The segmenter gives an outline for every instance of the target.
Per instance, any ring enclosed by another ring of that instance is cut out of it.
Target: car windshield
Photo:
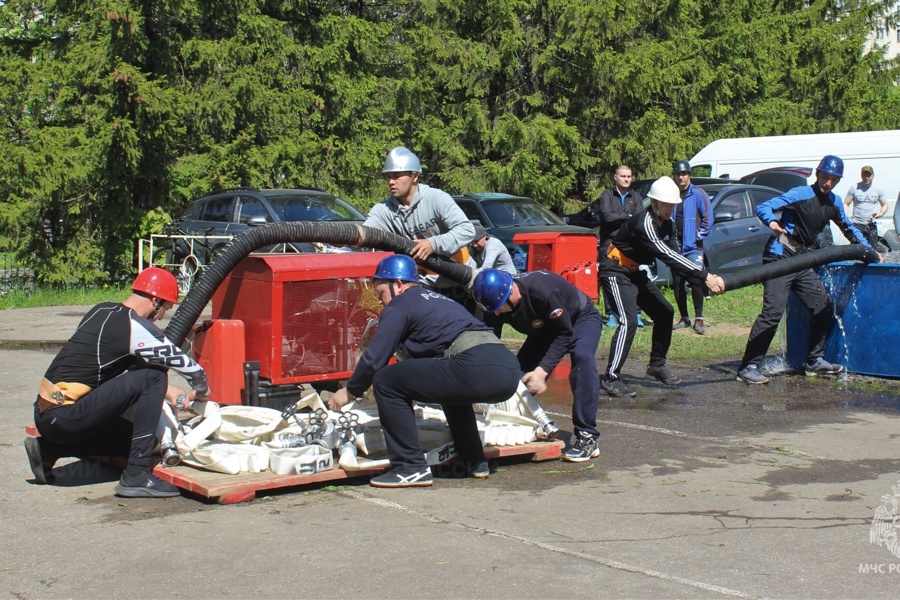
[[[310,194],[292,193],[266,196],[268,200],[279,219],[283,221],[360,221],[365,220],[365,215],[345,201],[337,197],[325,194]]]
[[[564,221],[549,210],[531,198],[503,198],[505,199],[487,200],[482,202],[482,206],[494,227],[526,226],[565,225]]]

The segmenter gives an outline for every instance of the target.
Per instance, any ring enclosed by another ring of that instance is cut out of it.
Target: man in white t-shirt
[[[888,207],[883,191],[873,185],[874,173],[872,166],[864,166],[861,171],[862,180],[849,190],[844,200],[845,209],[849,212],[849,208],[852,202],[852,209],[851,220],[866,238],[870,245],[874,248],[878,248],[878,234],[875,220],[884,215]]]

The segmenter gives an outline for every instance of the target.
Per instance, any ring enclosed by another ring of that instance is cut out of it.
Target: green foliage
[[[690,156],[705,143],[721,137],[897,128],[900,124],[897,63],[864,48],[874,23],[897,21],[891,4],[873,0],[825,1],[776,0],[650,2],[646,0],[409,0],[399,3],[200,2],[193,0],[11,1],[0,4],[0,245],[34,268],[38,282],[88,282],[129,278],[134,266],[134,242],[203,193],[229,186],[287,187],[310,184],[342,195],[364,210],[387,195],[377,174],[387,150],[400,143],[415,149],[425,165],[424,181],[452,192],[491,190],[532,195],[548,205],[560,205],[566,196],[597,197],[618,163],[632,164],[638,177],[665,173],[673,158]]]
[[[130,290],[128,286],[94,285],[96,286],[42,286],[30,291],[14,290],[0,294],[0,310],[42,307],[51,306],[87,306],[96,304],[103,301],[123,301],[128,297]]]

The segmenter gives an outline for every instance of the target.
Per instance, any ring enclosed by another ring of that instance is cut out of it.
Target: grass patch
[[[708,360],[720,357],[741,356],[744,351],[750,328],[761,310],[763,293],[763,285],[754,285],[713,297],[704,303],[704,317],[707,327],[707,334],[703,337],[691,334],[673,333],[672,342],[668,355],[671,360]],[[649,357],[652,339],[652,326],[637,330],[629,357]],[[524,335],[505,324],[502,337],[514,340],[524,340]],[[600,345],[608,347],[615,329],[604,327]],[[675,307],[674,297],[670,288],[664,288],[663,292],[668,301]],[[689,312],[693,315],[693,306],[688,298]],[[602,303],[596,307],[602,314],[603,310]]]
[[[36,288],[32,291],[12,290],[0,297],[0,310],[43,307],[50,306],[85,305],[93,305],[103,301],[112,300],[124,300],[130,292],[129,286],[80,286],[62,289],[46,288]]]

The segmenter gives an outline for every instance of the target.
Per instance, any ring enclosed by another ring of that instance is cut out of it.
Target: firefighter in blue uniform
[[[563,455],[564,461],[583,462],[599,455],[596,419],[599,397],[598,369],[595,356],[602,330],[602,321],[599,313],[588,297],[560,275],[545,271],[534,271],[522,274],[514,279],[510,274],[494,269],[486,269],[477,275],[473,283],[473,292],[476,301],[485,312],[494,314],[528,337],[516,356],[525,374],[521,379],[534,395],[546,390],[546,379],[567,352],[571,358],[572,366],[569,379],[573,395],[573,422],[575,430],[571,447]]]
[[[767,264],[802,253],[815,248],[817,236],[832,222],[838,225],[848,241],[871,247],[865,237],[845,214],[842,201],[832,191],[842,178],[844,166],[842,159],[833,155],[825,155],[816,169],[816,182],[811,185],[798,186],[781,195],[760,204],[756,209],[757,215],[773,232],[774,236],[767,244],[763,254],[763,264]],[[819,277],[812,268],[767,280],[764,285],[763,307],[752,328],[736,379],[749,384],[765,384],[770,380],[759,369],[787,305],[788,291],[793,291],[810,313],[810,333],[807,357],[804,371],[807,376],[829,375],[841,373],[844,366],[830,363],[824,359],[825,342],[830,331],[832,318],[831,301]]]
[[[412,402],[441,404],[446,417],[456,449],[474,478],[487,478],[490,472],[478,431],[473,404],[503,402],[511,398],[517,389],[520,376],[519,366],[514,355],[501,343],[488,326],[471,315],[459,304],[443,295],[420,286],[416,263],[408,255],[392,255],[379,262],[374,276],[375,290],[383,307],[378,328],[345,387],[338,391],[328,403],[330,409],[337,411],[372,385],[392,467],[390,472],[372,478],[370,484],[376,487],[423,487],[432,485],[433,479],[418,435]],[[398,350],[410,357],[393,364],[387,364]]]

